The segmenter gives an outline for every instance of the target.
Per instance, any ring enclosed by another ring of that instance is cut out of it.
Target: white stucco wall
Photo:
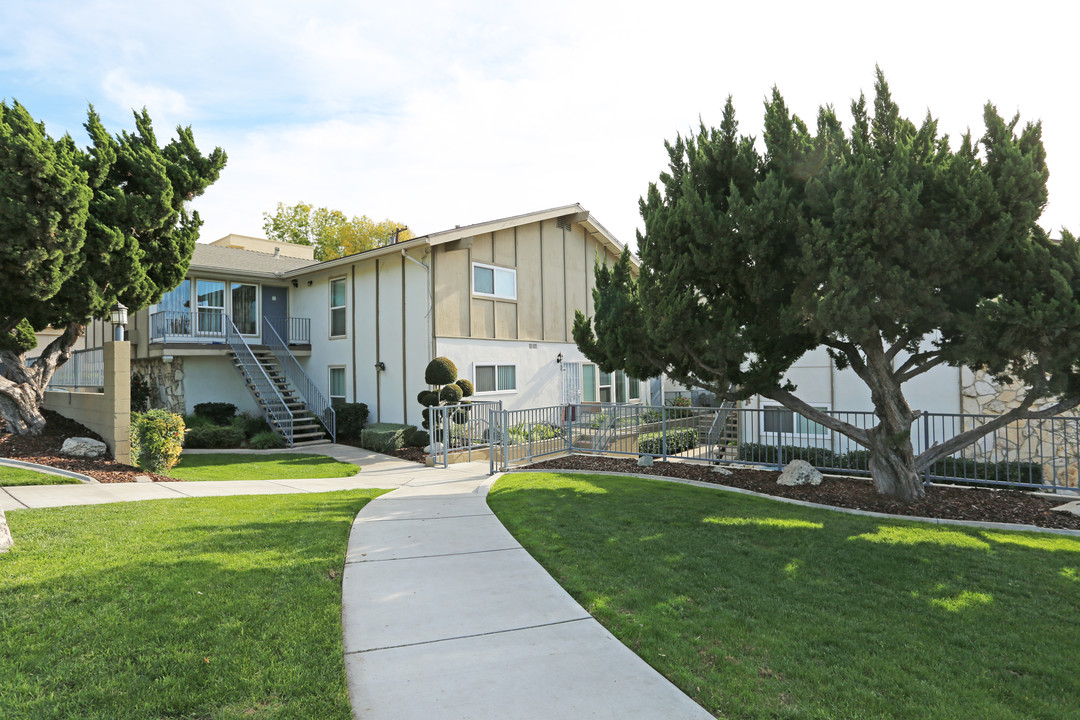
[[[189,356],[184,358],[184,373],[185,377],[184,392],[185,414],[193,413],[195,404],[207,402],[230,402],[237,406],[239,412],[249,412],[258,416],[262,412],[257,402],[247,387],[239,371],[233,367],[231,360],[224,356]]]

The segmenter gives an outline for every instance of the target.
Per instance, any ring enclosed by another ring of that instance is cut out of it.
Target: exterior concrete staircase
[[[249,389],[264,411],[270,424],[283,438],[289,447],[298,447],[325,444],[332,442],[316,415],[308,408],[303,398],[288,380],[272,351],[258,346],[250,346],[250,352],[278,393],[267,393],[258,380],[252,377],[252,373],[233,350],[229,352],[230,360],[244,378]],[[267,411],[268,398],[266,394],[274,395],[269,401],[277,405],[279,396],[291,415],[291,443],[287,427],[283,427],[286,421],[279,421],[273,413]]]

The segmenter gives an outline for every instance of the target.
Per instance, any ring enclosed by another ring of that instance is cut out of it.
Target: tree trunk
[[[40,436],[45,428],[45,419],[39,408],[40,402],[38,393],[27,383],[5,387],[0,393],[0,413],[3,417],[9,432],[17,435],[30,436]]]
[[[877,492],[907,502],[917,501],[925,496],[925,489],[916,469],[913,448],[910,437],[910,423],[905,428],[893,428],[891,433],[884,422],[870,432],[870,459],[869,468]]]

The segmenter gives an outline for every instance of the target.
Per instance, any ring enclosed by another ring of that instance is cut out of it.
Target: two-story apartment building
[[[259,393],[257,380],[280,386],[284,406],[340,401],[368,403],[373,421],[419,423],[422,409],[415,396],[427,387],[422,374],[431,357],[448,356],[475,386],[477,399],[501,400],[507,408],[547,406],[570,400],[589,402],[636,402],[645,395],[645,384],[619,373],[602,373],[579,353],[571,334],[575,309],[591,314],[595,262],[614,264],[624,247],[582,207],[576,204],[437,232],[324,263],[313,260],[310,248],[233,235],[196,248],[186,280],[154,306],[134,313],[128,327],[133,371],[146,375],[156,392],[156,404],[185,414],[200,402],[226,401],[252,413],[263,410],[257,397],[275,393],[268,385]],[[297,396],[291,398],[273,375],[286,375]],[[240,358],[250,355],[246,369]]]

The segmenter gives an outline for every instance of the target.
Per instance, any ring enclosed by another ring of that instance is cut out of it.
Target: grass
[[[1074,618],[1080,599],[1080,538],[953,527],[854,516],[707,489],[643,479],[537,473],[508,475],[496,482],[489,503],[504,524],[565,588],[616,636],[718,718],[1075,718],[1080,681],[1075,668],[1080,629]]]
[[[0,559],[0,702],[5,720],[52,718],[122,719],[129,718],[349,718],[340,617],[341,577],[348,534],[355,513],[383,490],[337,493],[172,500],[16,511],[6,514],[17,545]]]
[[[49,474],[21,468],[6,466],[0,466],[0,486],[54,485],[59,484],[80,484],[80,480],[69,477]]]
[[[169,476],[186,481],[246,480],[275,480],[313,478],[337,478],[353,476],[361,470],[355,464],[338,462],[329,457],[320,455],[285,453],[268,454],[258,453],[213,453],[209,454],[183,454],[178,465],[173,468]]]

